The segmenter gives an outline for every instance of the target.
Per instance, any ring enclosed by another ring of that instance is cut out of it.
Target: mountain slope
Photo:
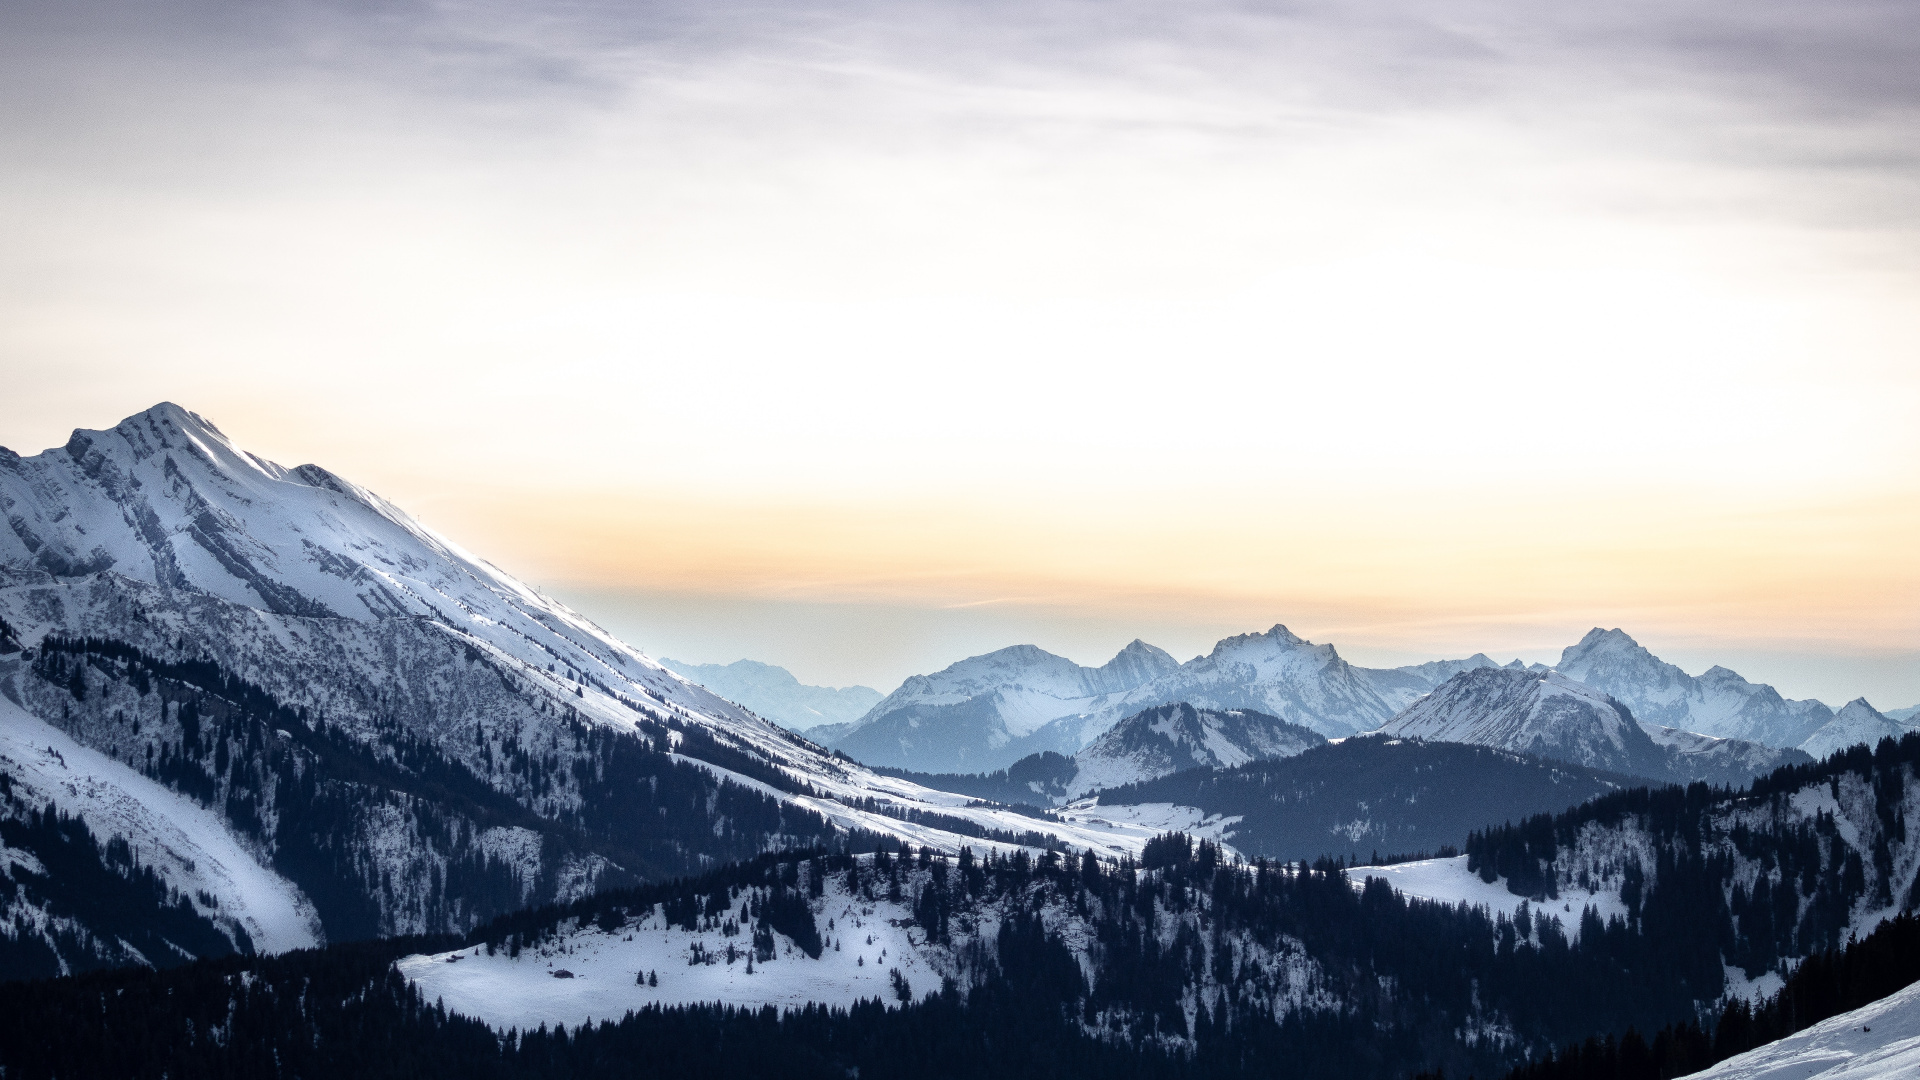
[[[1312,730],[1255,711],[1198,709],[1183,702],[1145,710],[1120,721],[1074,756],[1076,771],[1064,794],[1071,798],[1093,790],[1147,780],[1185,769],[1230,767],[1254,760],[1289,757],[1327,741]]]
[[[1708,1070],[1688,1075],[1699,1080],[1808,1080],[1814,1078],[1857,1080],[1893,1080],[1920,1075],[1920,984],[1858,1009],[1830,1018],[1807,1029],[1720,1062]]]
[[[192,899],[192,912],[235,949],[278,951],[315,946],[322,940],[317,914],[298,889],[238,842],[219,813],[74,740],[64,732],[27,713],[3,694],[12,682],[6,661],[0,661],[0,779],[10,820],[24,823],[31,812],[49,808],[78,818],[102,853],[102,881],[131,877],[135,865],[150,873],[166,892]],[[125,908],[137,900],[128,895],[91,911],[66,899],[36,904],[33,893],[50,891],[65,883],[48,881],[36,888],[8,890],[0,915],[15,926],[15,950],[24,931],[45,945],[58,966],[41,974],[53,975],[106,963],[172,963],[198,955],[162,945],[158,952],[133,950],[119,939],[131,921]],[[16,871],[50,861],[44,856],[10,848],[6,854]],[[85,858],[77,848],[69,857]]]
[[[691,664],[662,657],[660,663],[677,674],[790,729],[803,732],[823,725],[852,723],[868,712],[884,695],[866,686],[826,687],[803,684],[784,668],[745,659],[728,664]]]
[[[1716,666],[1697,677],[1659,659],[1619,629],[1605,630],[1596,627],[1564,652],[1556,670],[1624,702],[1643,723],[1782,747],[1796,747],[1833,716],[1833,711],[1819,701],[1786,699],[1770,686],[1751,683],[1727,668]]]

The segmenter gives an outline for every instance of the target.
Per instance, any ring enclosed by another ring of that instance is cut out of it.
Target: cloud
[[[531,566],[593,568],[572,578],[733,593],[760,581],[812,580],[876,603],[1121,594],[1143,566],[1217,566],[1161,606],[1211,633],[1237,628],[1194,614],[1258,576],[1277,519],[1302,565],[1362,550],[1387,569],[1346,568],[1312,601],[1376,628],[1420,622],[1459,598],[1436,581],[1551,580],[1555,550],[1468,535],[1458,569],[1432,569],[1433,527],[1402,534],[1371,515],[1434,499],[1444,519],[1504,522],[1528,493],[1606,494],[1607,574],[1648,571],[1700,626],[1736,627],[1742,596],[1773,620],[1817,617],[1856,644],[1909,632],[1815,603],[1821,574],[1778,565],[1838,557],[1770,517],[1722,573],[1713,597],[1689,592],[1648,555],[1675,496],[1805,507],[1810,496],[1901,498],[1920,482],[1917,198],[1920,8],[1875,0],[1560,4],[1297,0],[853,0],[841,3],[0,3],[0,354],[4,442],[27,451],[166,399],[184,400],[271,457],[320,461],[428,513],[455,512]],[[1084,563],[1100,539],[1050,516],[1082,499],[1123,535],[1135,515],[1184,521],[1128,560]],[[831,513],[867,528],[827,537],[887,572],[812,574],[818,552],[768,505]],[[526,491],[592,495],[621,520],[584,529],[502,508]],[[759,528],[779,542],[700,575],[635,553],[723,553]],[[1515,590],[1475,618],[1566,617],[1551,595]],[[984,551],[995,559],[980,588],[948,595],[925,585]],[[1902,582],[1901,548],[1876,531],[1870,562]],[[1369,579],[1396,582],[1388,608],[1359,593]],[[1306,601],[1275,586],[1252,606]]]

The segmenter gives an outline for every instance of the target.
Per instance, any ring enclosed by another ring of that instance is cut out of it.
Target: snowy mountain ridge
[[[912,677],[849,730],[829,737],[830,745],[864,762],[930,772],[986,772],[1039,752],[1075,755],[1124,718],[1161,705],[1183,703],[1218,712],[1246,710],[1272,716],[1334,738],[1374,728],[1457,671],[1498,665],[1482,653],[1460,661],[1437,661],[1395,669],[1365,669],[1349,664],[1333,645],[1310,642],[1278,624],[1266,631],[1225,637],[1208,653],[1180,665],[1162,651],[1136,641],[1105,667],[1090,670],[1033,646],[1017,646],[966,660],[931,675]],[[1088,673],[1110,671],[1129,658],[1125,677],[1092,678]]]
[[[287,469],[244,452],[198,415],[165,403],[105,431],[77,431],[66,445],[29,458],[0,450],[0,625],[21,666],[9,682],[11,702],[127,771],[122,788],[144,777],[223,813],[233,841],[314,904],[326,939],[465,928],[492,913],[581,894],[606,883],[688,871],[707,862],[840,835],[899,836],[946,850],[992,846],[1040,829],[1101,849],[1137,850],[1145,830],[1097,830],[1028,818],[868,772],[674,674],[579,616],[434,533],[386,501],[314,465]],[[101,844],[119,827],[76,805]]]
[[[1796,747],[1833,717],[1833,710],[1817,700],[1785,700],[1772,686],[1751,683],[1728,668],[1716,665],[1697,677],[1658,658],[1621,630],[1595,628],[1564,652],[1555,669],[1625,703],[1641,722],[1779,747]]]

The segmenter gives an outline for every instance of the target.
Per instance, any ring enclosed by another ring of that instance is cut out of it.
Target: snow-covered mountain
[[[1710,736],[1678,729],[1642,724],[1642,729],[1669,754],[1666,778],[1679,782],[1700,780],[1737,786],[1786,764],[1803,764],[1813,759],[1802,751],[1773,747],[1750,741]]]
[[[1698,677],[1661,660],[1619,629],[1604,630],[1596,627],[1564,652],[1555,669],[1625,703],[1643,723],[1782,747],[1798,746],[1833,717],[1833,710],[1817,700],[1787,700],[1769,685],[1751,683],[1726,667],[1714,666]]]
[[[1652,775],[1665,769],[1665,755],[1631,715],[1609,696],[1556,671],[1538,672],[1500,668],[1482,668],[1460,673],[1380,727],[1381,735],[1487,746],[1636,775]]]
[[[1920,704],[1902,708],[1888,710],[1883,714],[1892,719],[1903,722],[1920,722]]]
[[[680,677],[356,485],[313,465],[288,469],[242,451],[200,416],[166,403],[103,431],[76,431],[67,445],[28,458],[0,448],[0,650],[17,658],[3,681],[9,703],[100,755],[113,786],[134,791],[143,777],[214,811],[236,846],[313,908],[325,939],[466,928],[493,914],[623,881],[678,874],[772,848],[882,834],[944,849],[1047,828],[1103,848],[1141,844],[1143,831],[1104,833],[1035,820],[868,772]],[[17,760],[3,774],[80,817],[101,846],[131,828],[82,798],[44,791]],[[45,808],[21,799],[11,812],[21,821]],[[224,912],[243,899],[207,888]],[[154,820],[146,836],[189,833]],[[168,860],[199,859],[176,845]]]
[[[1397,712],[1395,703],[1417,697],[1455,671],[1494,663],[1485,657],[1464,661],[1445,661],[1396,669],[1364,669],[1348,664],[1333,645],[1312,643],[1277,624],[1266,632],[1237,635],[1219,641],[1212,651],[1080,713],[1064,716],[1036,730],[1021,747],[1071,753],[1089,744],[1123,718],[1144,709],[1179,701],[1215,711],[1248,710],[1264,713],[1335,738],[1375,728]]]
[[[1091,711],[1086,718],[1064,722],[1077,729],[1083,745],[1122,718],[1143,708],[1178,701],[1216,710],[1247,709],[1266,713],[1334,738],[1377,727],[1396,711],[1374,687],[1368,673],[1347,663],[1331,644],[1313,644],[1278,624],[1265,632],[1239,635],[1220,640],[1213,650],[1121,696],[1117,701]]]
[[[805,732],[825,725],[847,724],[860,718],[884,697],[880,692],[867,686],[827,687],[804,684],[784,668],[747,659],[727,664],[693,664],[661,657],[659,662],[666,668],[789,729]]]
[[[1031,645],[1020,645],[965,659],[933,674],[913,676],[832,742],[833,747],[863,762],[933,772],[983,772],[1003,767],[1035,751],[1062,749],[1049,741],[1032,738],[1052,720],[1094,710],[1179,665],[1166,652],[1137,639],[1099,668],[1084,666]],[[1064,748],[1069,754],[1080,747],[1077,742]]]
[[[1178,703],[1154,707],[1122,720],[1075,755],[1076,773],[1067,787],[1067,797],[1077,797],[1089,791],[1157,778],[1183,769],[1231,767],[1255,760],[1289,757],[1327,741],[1315,731],[1251,710],[1211,710]]]
[[[1857,698],[1841,708],[1832,719],[1800,743],[1799,749],[1818,759],[1855,745],[1875,746],[1883,738],[1900,738],[1913,728],[1877,711],[1863,698]]]
[[[1382,735],[1474,744],[1571,762],[1589,767],[1657,779],[1741,781],[1784,764],[1811,760],[1803,754],[1665,728],[1646,728],[1616,699],[1556,670],[1532,670],[1509,667],[1465,670],[1410,706],[1378,730]]]

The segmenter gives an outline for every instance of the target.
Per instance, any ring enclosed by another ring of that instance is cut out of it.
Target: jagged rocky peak
[[[1230,636],[1217,642],[1210,655],[1215,657],[1257,649],[1263,651],[1307,652],[1326,660],[1340,659],[1333,644],[1316,644],[1294,633],[1284,624],[1276,623],[1269,630]]]
[[[1147,708],[1176,701],[1219,711],[1246,709],[1270,715],[1335,738],[1378,726],[1396,711],[1373,684],[1372,673],[1348,664],[1332,645],[1312,643],[1289,630],[1284,624],[1276,624],[1267,631],[1222,638],[1211,651],[1082,715],[1058,721],[1063,746],[1086,746],[1121,719]],[[1415,678],[1413,682],[1424,690],[1427,684]]]
[[[1799,751],[1641,723],[1632,710],[1618,699],[1554,669],[1509,667],[1466,670],[1412,705],[1381,729],[1381,733],[1490,746],[1653,779],[1738,784],[1783,765],[1806,763],[1811,759]]]
[[[1114,690],[1130,689],[1179,668],[1179,662],[1164,650],[1136,638],[1122,649],[1100,669]]]
[[[1575,644],[1564,649],[1557,669],[1572,674],[1606,671],[1623,673],[1630,672],[1643,679],[1667,682],[1674,681],[1676,676],[1685,677],[1685,672],[1661,661],[1643,646],[1620,628],[1605,629],[1594,626]]]

